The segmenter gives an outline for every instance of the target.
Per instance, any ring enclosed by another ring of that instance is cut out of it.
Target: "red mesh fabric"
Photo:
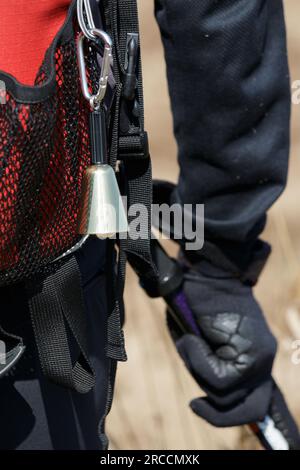
[[[88,114],[88,105],[82,95],[79,79],[76,52],[76,44],[74,38],[58,46],[55,53],[56,87],[50,95],[32,104],[15,100],[12,94],[7,90],[7,104],[0,106],[0,285],[16,282],[34,274],[68,249],[78,241],[77,222],[82,176],[90,160],[87,118]],[[35,81],[36,85],[41,85],[49,79],[51,59],[49,50]]]
[[[10,0],[8,1],[1,1],[0,28],[0,69],[14,76],[21,82],[32,86],[45,52],[62,25],[65,19],[68,8],[70,4],[70,0]]]

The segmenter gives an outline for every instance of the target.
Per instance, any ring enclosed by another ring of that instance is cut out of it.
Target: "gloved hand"
[[[200,337],[191,334],[181,335],[170,317],[168,323],[179,353],[190,371],[201,387],[207,393],[207,398],[197,398],[191,402],[191,407],[195,413],[214,425],[220,427],[240,425],[262,420],[267,413],[271,398],[273,386],[271,378],[272,367],[276,351],[276,341],[269,329],[260,308],[253,295],[252,288],[230,274],[204,261],[197,266],[197,271],[190,269],[186,270],[183,288],[185,295],[199,327]]]

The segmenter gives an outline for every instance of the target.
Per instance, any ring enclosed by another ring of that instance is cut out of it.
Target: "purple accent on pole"
[[[181,313],[186,323],[190,326],[191,330],[195,335],[200,336],[200,331],[193,314],[189,306],[185,295],[183,291],[182,291],[178,293],[173,297],[173,301],[177,308]]]

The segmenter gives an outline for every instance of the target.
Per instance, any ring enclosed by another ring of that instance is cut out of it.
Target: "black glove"
[[[207,397],[193,400],[191,406],[194,412],[215,426],[224,427],[245,424],[262,420],[267,413],[270,404],[273,387],[271,376],[272,367],[276,351],[276,341],[269,329],[260,308],[253,295],[252,288],[223,270],[216,268],[204,261],[197,266],[197,271],[190,269],[186,271],[183,288],[185,295],[199,327],[200,336],[189,334],[181,335],[170,317],[169,326],[178,350],[186,365],[202,388],[207,393]]]

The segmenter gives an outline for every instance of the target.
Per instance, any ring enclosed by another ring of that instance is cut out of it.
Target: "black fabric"
[[[79,394],[53,384],[46,379],[41,368],[35,343],[26,292],[24,284],[0,289],[1,309],[1,323],[5,329],[23,338],[26,347],[23,357],[12,371],[0,381],[1,400],[0,405],[1,424],[0,435],[0,449],[35,450],[97,450],[106,449],[108,442],[105,433],[105,417],[109,410],[112,397],[116,363],[106,357],[107,332],[107,321],[109,302],[107,285],[109,281],[106,270],[106,243],[93,238],[76,255],[80,267],[87,324],[87,342],[89,358],[96,375],[95,388],[87,394]],[[76,355],[78,350],[76,343],[71,342],[71,356]]]
[[[37,279],[27,285],[28,299],[34,333],[43,372],[47,378],[57,384],[81,393],[87,393],[93,388],[95,379],[94,374],[88,356],[86,341],[86,325],[85,310],[81,286],[81,280],[79,268],[76,260],[73,255],[54,273],[44,279]],[[72,361],[67,331],[68,325],[71,336],[76,342],[78,349],[77,357]]]
[[[116,82],[115,98],[110,129],[110,163],[114,168],[119,159],[121,163],[120,179],[124,196],[127,196],[127,203],[129,207],[135,204],[142,204],[147,210],[149,215],[148,219],[143,221],[142,233],[147,235],[136,240],[122,237],[119,242],[120,254],[118,261],[117,279],[114,285],[115,305],[108,322],[109,327],[108,356],[114,359],[125,361],[126,357],[122,327],[122,320],[124,316],[122,296],[125,281],[126,261],[126,255],[138,258],[141,265],[146,269],[151,270],[152,266],[150,244],[151,222],[152,185],[151,164],[146,134],[144,130],[144,113],[142,72],[139,48],[139,30],[137,6],[136,0],[118,0],[113,2],[109,1],[103,1],[107,31],[112,36],[114,45],[114,75]],[[138,46],[137,66],[132,75],[136,75],[136,87],[133,98],[128,99],[123,96],[123,87],[126,74],[127,46],[129,34],[137,36]],[[129,217],[129,223],[133,219]]]
[[[111,157],[111,164],[114,165],[117,159],[122,160],[123,171],[121,175],[125,178],[124,191],[128,199],[128,207],[137,204],[143,204],[149,215],[148,219],[143,221],[144,225],[141,228],[141,232],[147,235],[137,240],[129,239],[121,241],[122,249],[133,256],[138,256],[145,265],[146,269],[152,266],[150,248],[152,188],[152,179],[151,162],[144,127],[144,112],[142,72],[140,52],[138,52],[136,75],[136,95],[132,103],[122,98],[122,91],[125,69],[128,33],[139,35],[138,13],[136,0],[120,0],[113,2],[108,2],[108,13],[111,23],[108,28],[113,36],[115,47],[114,51],[115,57],[115,63],[114,72],[118,86],[115,115],[115,120],[112,131]],[[128,121],[126,132],[122,131],[122,111],[122,107],[126,107],[126,117]],[[138,116],[133,112],[136,106],[138,110]]]
[[[180,245],[186,262],[195,267],[200,266],[202,273],[206,267],[208,273],[212,272],[215,276],[227,277],[229,272],[234,277],[239,278],[243,283],[247,283],[253,286],[255,285],[270,255],[271,249],[269,244],[258,239],[251,245],[251,255],[242,258],[238,246],[236,252],[231,252],[231,259],[229,259],[224,248],[224,242],[219,243],[218,247],[206,241],[205,249],[197,250],[186,250],[186,243],[194,242],[194,240],[188,240],[183,236],[179,239],[174,222],[168,215],[167,219],[162,217],[162,212],[153,210],[152,217],[153,226],[170,237]],[[182,204],[178,197],[177,189],[174,184],[163,180],[153,180],[153,199],[154,207],[160,207],[163,203],[172,207],[175,204]],[[183,210],[182,226],[184,226],[185,220],[185,211]],[[196,236],[199,240],[199,235],[196,231]]]
[[[219,1],[203,0],[156,0],[156,14],[164,45],[175,132],[179,153],[180,175],[176,197],[183,203],[205,203],[205,244],[201,254],[211,260],[223,257],[222,264],[241,269],[248,265],[257,239],[265,225],[266,212],[282,192],[286,183],[289,146],[290,90],[283,8],[281,0],[223,0]]]
[[[113,301],[110,309],[109,310],[110,314],[108,320],[108,333],[107,356],[118,361],[126,361],[127,357],[125,347],[125,342],[123,329],[124,315],[124,310],[123,295],[125,279],[126,265],[126,258],[124,250],[120,250],[118,260],[115,251],[114,244],[110,243],[108,258],[108,269],[110,272],[110,276],[111,282],[109,287]]]
[[[276,341],[269,329],[260,308],[253,295],[251,287],[242,283],[239,279],[234,278],[228,273],[214,275],[212,270],[209,275],[206,267],[203,274],[200,267],[198,271],[188,270],[185,274],[183,290],[190,308],[194,315],[200,330],[200,336],[179,334],[175,337],[176,328],[170,318],[169,323],[178,351],[196,380],[206,392],[208,397],[204,399],[198,399],[192,402],[192,409],[198,414],[216,426],[231,426],[253,422],[260,420],[266,415],[270,405],[272,393],[272,385],[271,372],[276,350]]]

